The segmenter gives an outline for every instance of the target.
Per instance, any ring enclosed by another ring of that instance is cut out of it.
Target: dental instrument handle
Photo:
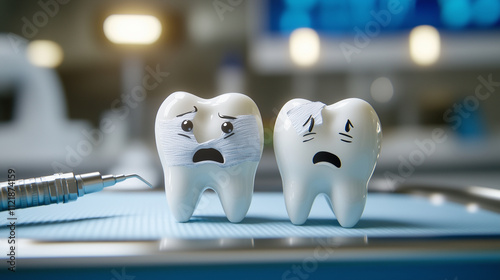
[[[87,194],[101,191],[106,187],[112,186],[129,178],[137,178],[152,188],[152,185],[137,174],[121,175],[106,175],[102,176],[99,172],[95,172],[76,175],[71,172],[68,173],[58,173],[53,175],[27,179],[23,179],[12,182],[0,182],[0,211],[13,210],[23,208],[62,203],[66,203],[77,200],[77,198]]]

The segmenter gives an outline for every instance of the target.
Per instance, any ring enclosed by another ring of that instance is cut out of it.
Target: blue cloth
[[[245,219],[240,224],[232,224],[226,218],[216,194],[212,193],[204,194],[190,222],[178,224],[170,214],[164,192],[125,193],[106,191],[79,198],[77,202],[16,210],[17,221],[16,238],[26,238],[38,240],[154,240],[164,238],[185,238],[198,239],[221,238],[271,238],[294,237],[399,237],[477,235],[500,235],[500,214],[479,209],[475,213],[468,212],[465,206],[449,202],[434,206],[429,199],[406,195],[369,193],[366,207],[362,218],[354,228],[342,228],[336,220],[331,210],[321,196],[317,198],[307,222],[301,226],[292,225],[287,215],[282,193],[255,193],[250,209]],[[8,213],[3,211],[0,215],[0,236],[8,237],[7,219]]]

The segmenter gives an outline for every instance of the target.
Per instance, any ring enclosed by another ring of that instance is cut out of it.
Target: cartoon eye
[[[339,134],[345,137],[347,137],[350,139],[341,139],[341,141],[348,143],[352,143],[352,141],[353,137],[351,135],[344,133],[340,132]],[[351,128],[355,128],[354,127],[350,120],[348,119],[345,125],[345,132],[350,132]]]
[[[221,126],[221,130],[225,133],[231,133],[233,130],[233,126],[231,122],[224,122]]]
[[[354,128],[353,125],[349,119],[348,119],[345,126],[345,130],[346,132],[350,132],[350,129],[353,128]]]
[[[181,125],[182,130],[186,131],[187,132],[188,132],[192,131],[193,127],[193,123],[189,120],[184,120]]]
[[[308,127],[308,132],[312,132],[312,130],[314,127],[314,119],[311,114],[309,117],[303,125],[303,126],[307,126],[305,125],[310,122],[309,129]]]

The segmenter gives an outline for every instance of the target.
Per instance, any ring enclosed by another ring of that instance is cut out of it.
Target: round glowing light
[[[438,59],[440,55],[440,47],[441,49],[440,36],[438,30],[431,26],[425,25],[415,27],[410,33],[409,40],[409,47],[410,55],[414,62],[420,65],[425,66],[431,65],[435,63]]]
[[[388,102],[392,99],[394,92],[393,86],[391,80],[385,77],[379,77],[373,81],[371,85],[370,90],[371,95],[374,100],[380,103],[386,103]]]
[[[116,14],[114,15],[110,15],[104,22],[103,28],[106,37],[112,42],[118,44],[143,44],[141,45],[151,44],[157,41],[161,34],[162,30],[162,25],[158,18],[151,15],[120,15]]]
[[[317,33],[313,29],[307,28],[301,28],[294,30],[290,36],[289,46],[291,59],[296,64],[302,67],[307,67],[311,66],[317,62],[319,58],[320,54],[320,39]]]
[[[466,208],[467,212],[472,213],[476,213],[479,209],[479,208],[478,204],[474,203],[470,203],[466,205]]]
[[[40,67],[50,68],[54,68],[58,66],[62,63],[63,59],[63,51],[61,47],[56,43],[52,41],[48,40],[36,40],[31,42],[30,42],[27,48],[27,57],[30,62],[34,65]]]
[[[446,200],[444,196],[441,194],[437,193],[430,195],[430,200],[433,205],[437,206],[442,205],[445,201]]]

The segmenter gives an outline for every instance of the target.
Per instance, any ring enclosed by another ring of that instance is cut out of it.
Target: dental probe
[[[137,178],[152,188],[152,185],[140,176],[135,174],[123,175],[107,175],[101,176],[100,172],[95,172],[77,175],[71,172],[67,173],[58,173],[53,175],[14,181],[0,182],[0,211],[13,210],[23,208],[32,207],[57,203],[66,203],[77,200],[77,198],[87,194],[101,191],[106,187],[112,186],[129,178]]]

